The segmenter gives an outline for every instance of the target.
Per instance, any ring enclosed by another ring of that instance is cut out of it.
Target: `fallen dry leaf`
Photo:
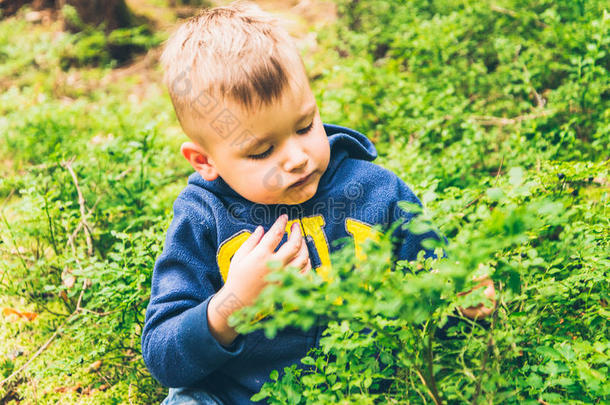
[[[59,292],[60,299],[61,298],[63,298],[61,299],[65,301],[64,302],[68,303],[68,297],[65,291],[66,290],[63,290]]]
[[[2,311],[3,315],[8,317],[13,316],[13,318],[24,318],[28,320],[29,321],[33,321],[38,315],[37,313],[31,312],[24,312],[17,310],[13,308],[4,308]]]
[[[68,387],[59,387],[54,390],[57,393],[78,392],[80,392],[82,391],[82,387],[80,383],[77,383],[76,385]]]
[[[93,362],[89,367],[88,371],[90,372],[94,372],[99,370],[102,364],[102,361],[100,360],[96,360],[98,361]]]

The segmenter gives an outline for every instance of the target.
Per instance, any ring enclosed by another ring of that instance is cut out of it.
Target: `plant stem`
[[[476,402],[481,392],[481,388],[483,379],[485,375],[487,363],[493,349],[494,343],[493,336],[493,332],[497,317],[497,309],[493,316],[489,332],[489,336],[487,345],[487,349],[484,354],[482,360],[481,364],[481,368],[479,377],[477,381],[475,392],[471,402],[472,405],[476,405]]]
[[[432,337],[436,328],[433,326],[428,333],[428,343],[426,351],[427,362],[428,374],[428,381],[430,388],[435,404],[439,405],[443,403],[438,391],[434,375],[433,368],[433,353],[432,349],[433,339]]]

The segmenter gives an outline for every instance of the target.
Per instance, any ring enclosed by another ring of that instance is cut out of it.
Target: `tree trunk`
[[[124,0],[56,0],[60,9],[65,4],[73,6],[79,15],[81,20],[86,24],[96,26],[101,24],[105,24],[105,31],[109,32],[116,29],[130,26],[131,18],[128,8]],[[78,30],[78,27],[73,27],[68,24],[67,26],[71,31]]]
[[[9,16],[14,14],[23,6],[28,4],[35,10],[39,10],[45,8],[51,8],[59,10],[65,5],[69,5],[75,8],[82,22],[89,25],[97,26],[103,23],[105,26],[105,31],[108,32],[118,28],[127,27],[131,25],[131,15],[127,6],[124,0],[0,0],[0,11],[3,17]],[[80,29],[66,22],[66,27],[72,31],[77,31]]]
[[[31,2],[31,0],[0,0],[0,12],[2,17],[6,17],[14,14],[24,5]]]

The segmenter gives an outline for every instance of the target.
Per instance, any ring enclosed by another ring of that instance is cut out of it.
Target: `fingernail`
[[[260,234],[263,228],[261,225],[258,225],[255,230],[254,233],[255,234],[257,235]]]
[[[274,225],[278,226],[278,227],[283,223],[287,222],[287,215],[285,214],[283,214],[279,216]]]

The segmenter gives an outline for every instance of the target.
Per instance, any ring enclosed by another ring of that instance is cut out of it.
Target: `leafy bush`
[[[387,274],[389,244],[369,245],[366,263],[355,262],[350,246],[333,257],[333,284],[301,277],[295,272],[283,271],[270,276],[283,285],[268,288],[255,306],[232,319],[242,332],[263,328],[269,336],[286,325],[326,327],[319,346],[298,364],[274,374],[255,398],[279,404],[312,403],[603,403],[610,398],[608,298],[609,240],[608,217],[609,65],[608,45],[610,16],[603,2],[449,1],[410,2],[374,1],[339,1],[340,20],[335,29],[320,33],[329,50],[311,65],[324,120],[350,125],[374,137],[383,164],[412,184],[427,205],[427,215],[449,239],[446,259],[400,263],[404,270]],[[483,302],[483,294],[457,295],[473,286],[473,276],[490,275],[499,291],[498,309],[489,321],[473,322],[459,316],[455,308]],[[273,317],[249,324],[259,311],[272,311]],[[338,60],[332,69],[324,68],[323,58]]]
[[[34,321],[23,324],[1,316],[0,381],[17,371],[50,337],[54,339],[44,353],[0,390],[0,402],[25,397],[49,402],[74,403],[85,400],[89,403],[160,402],[164,391],[150,376],[141,358],[140,337],[145,307],[148,300],[152,267],[160,251],[171,204],[189,170],[175,152],[180,141],[168,98],[163,96],[160,84],[126,76],[117,83],[100,85],[111,72],[107,69],[70,70],[66,73],[57,68],[64,43],[76,43],[79,34],[51,34],[11,17],[0,24],[0,36],[11,40],[0,42],[0,52],[10,56],[0,68],[4,72],[0,100],[0,174],[0,286],[0,307],[26,308],[39,315]],[[150,96],[141,102],[133,98],[141,91]]]
[[[153,33],[147,25],[142,25],[131,27],[119,28],[107,33],[103,25],[96,27],[84,24],[80,19],[74,7],[65,4],[62,10],[65,19],[69,21],[72,26],[79,27],[80,31],[67,41],[61,53],[61,66],[65,70],[72,66],[103,65],[123,63],[129,60],[134,54],[142,52],[159,45],[163,40],[163,34]]]
[[[446,258],[397,263],[396,271],[388,272],[390,236],[366,246],[367,262],[356,262],[351,245],[333,255],[333,283],[287,271],[272,274],[284,287],[266,289],[257,304],[234,319],[244,324],[263,308],[275,314],[250,328],[264,328],[270,336],[286,325],[326,327],[319,345],[298,365],[276,372],[257,396],[273,403],[606,403],[609,397],[609,318],[608,145],[610,129],[608,31],[610,17],[603,1],[453,1],[339,0],[337,25],[318,32],[319,52],[304,55],[324,121],[354,127],[373,139],[380,154],[378,162],[401,176],[423,200],[427,210],[413,226],[415,232],[434,224],[449,239]],[[153,263],[160,250],[174,200],[191,168],[179,157],[180,129],[154,69],[145,76],[112,76],[109,44],[149,47],[159,42],[141,27],[106,35],[95,28],[80,34],[59,34],[11,17],[0,22],[0,305],[38,312],[35,322],[12,322],[0,315],[0,380],[18,370],[51,338],[56,339],[0,392],[1,399],[49,403],[156,403],[166,393],[147,373],[138,350]],[[498,309],[488,321],[472,322],[459,316],[455,309],[482,301],[480,290],[467,296],[457,295],[473,286],[473,276],[490,275],[498,290]]]
[[[603,205],[576,199],[556,175],[556,166],[541,168],[541,175],[528,175],[520,168],[513,168],[472,205],[458,188],[446,191],[453,196],[431,211],[430,216],[440,218],[443,212],[443,231],[454,235],[445,251],[449,257],[441,260],[423,259],[410,263],[399,262],[404,271],[388,272],[391,246],[387,241],[378,246],[369,243],[366,263],[354,262],[353,248],[349,247],[333,257],[332,283],[325,283],[316,274],[309,281],[296,272],[284,271],[273,273],[272,280],[282,283],[265,290],[257,305],[243,312],[241,331],[264,328],[269,337],[284,325],[301,325],[304,329],[317,322],[328,326],[318,348],[303,360],[303,368],[291,367],[272,384],[266,384],[257,398],[267,398],[270,403],[322,403],[433,402],[537,403],[539,399],[549,402],[594,403],[610,395],[610,385],[607,379],[609,361],[608,324],[608,272],[610,260],[607,254],[610,240],[602,215]],[[473,322],[456,314],[456,305],[467,307],[485,301],[481,293],[458,297],[459,292],[473,287],[472,276],[490,275],[500,290],[499,307],[488,323]],[[572,171],[571,178],[586,178],[602,169],[600,164]],[[248,323],[260,311],[271,311],[275,315],[252,325]],[[411,223],[413,229],[422,229],[421,224]]]

